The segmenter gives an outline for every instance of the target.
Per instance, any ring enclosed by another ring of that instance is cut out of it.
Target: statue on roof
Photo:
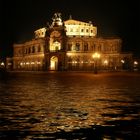
[[[60,18],[61,20],[61,13],[54,13],[54,17],[52,18],[56,19]]]
[[[69,19],[71,20],[72,19],[72,15],[69,15]]]
[[[61,15],[61,13],[54,13],[54,15],[52,19],[53,20],[52,25],[53,26],[62,26],[63,25]]]

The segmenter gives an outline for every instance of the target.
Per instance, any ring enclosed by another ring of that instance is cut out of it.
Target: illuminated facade
[[[22,44],[14,44],[13,49],[14,47],[13,58],[7,58],[7,65],[6,63],[8,69],[19,70],[85,70],[89,71],[94,69],[95,61],[96,61],[93,55],[95,52],[100,54],[100,58],[98,60],[97,64],[99,69],[103,70],[104,69],[113,70],[122,69],[124,63],[129,66],[132,58],[132,54],[127,54],[121,53],[122,41],[120,38],[101,38],[97,37],[97,27],[93,26],[92,22],[87,23],[75,20],[71,18],[63,22],[60,13],[55,13],[52,22],[50,26],[39,29],[35,31],[35,38]]]

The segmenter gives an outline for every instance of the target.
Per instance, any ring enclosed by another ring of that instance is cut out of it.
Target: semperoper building
[[[95,69],[95,65],[101,70],[121,70],[124,66],[124,62],[128,68],[131,64],[132,58],[132,54],[128,53],[122,53],[122,40],[119,38],[115,38],[111,37],[107,38],[103,38],[97,37],[97,27],[92,24],[92,22],[84,22],[76,20],[71,18],[65,21],[63,21],[60,13],[55,13],[52,19],[52,23],[47,26],[37,30],[34,33],[34,37],[32,40],[25,42],[21,44],[13,44],[13,58],[7,58],[7,62],[6,65],[7,69],[27,71],[31,71],[46,70],[44,71],[53,70],[66,70],[71,71],[69,70],[91,71]]]

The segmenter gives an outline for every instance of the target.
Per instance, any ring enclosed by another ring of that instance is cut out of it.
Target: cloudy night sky
[[[44,27],[47,23],[52,21],[51,18],[55,12],[61,12],[63,20],[67,20],[71,14],[73,19],[87,22],[91,20],[93,24],[97,26],[98,30],[98,37],[118,37],[122,38],[123,42],[123,51],[131,51],[140,56],[140,45],[139,41],[140,25],[140,2],[137,0],[130,1],[122,0],[10,0],[1,0],[0,3],[0,56],[3,57],[12,55],[12,43],[18,43],[30,40],[34,37],[34,31],[39,28]]]

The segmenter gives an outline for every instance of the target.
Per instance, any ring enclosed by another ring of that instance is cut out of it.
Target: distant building
[[[53,20],[50,26],[39,29],[34,32],[36,36],[32,40],[25,42],[21,44],[13,44],[13,58],[7,58],[7,64],[6,62],[7,69],[36,71],[41,70],[84,70],[89,71],[94,70],[96,64],[100,70],[117,70],[130,67],[132,60],[132,54],[128,53],[121,53],[122,41],[120,38],[112,38],[114,37],[106,38],[101,38],[97,37],[97,27],[92,24],[92,22],[88,22],[88,23],[75,20],[71,18],[63,22],[60,13],[54,13]],[[99,58],[94,57],[95,53],[101,54]]]

